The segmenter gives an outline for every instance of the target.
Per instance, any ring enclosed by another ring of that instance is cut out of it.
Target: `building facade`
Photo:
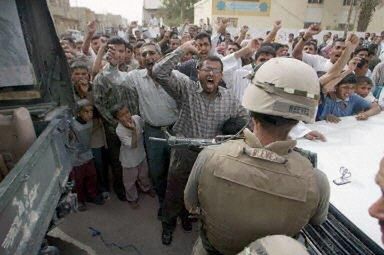
[[[143,3],[143,11],[142,24],[144,24],[144,25],[148,24],[152,14],[159,20],[161,15],[160,12],[162,5],[161,0],[144,0]]]
[[[65,33],[69,30],[78,30],[82,32],[85,32],[88,23],[93,20],[98,20],[98,26],[97,30],[100,32],[109,32],[120,25],[127,26],[127,20],[120,15],[116,15],[108,13],[106,14],[97,14],[88,8],[84,7],[74,7],[70,6],[69,0],[48,0],[47,2],[54,22],[57,34],[61,35]]]
[[[327,30],[343,30],[347,23],[351,1],[352,3],[352,11],[350,17],[350,23],[354,24],[357,23],[358,13],[358,7],[355,0],[260,0],[242,0],[238,1],[230,0],[201,0],[194,5],[194,20],[195,24],[199,24],[200,18],[205,20],[208,16],[212,20],[216,20],[224,17],[229,19],[234,27],[239,27],[246,25],[261,28],[269,28],[275,20],[282,20],[284,28],[293,29],[301,29],[307,27],[313,23],[321,23],[322,27]],[[368,31],[378,32],[384,29],[382,23],[384,16],[384,8],[380,6],[378,7],[367,30]]]

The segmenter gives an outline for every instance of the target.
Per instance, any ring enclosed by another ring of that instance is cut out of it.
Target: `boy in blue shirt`
[[[333,123],[337,123],[342,119],[338,118],[357,114],[356,117],[357,120],[365,120],[374,115],[378,114],[381,111],[377,104],[373,104],[368,102],[364,99],[358,95],[354,93],[354,86],[357,82],[355,74],[349,74],[335,86],[335,95],[331,97],[330,95],[325,96],[319,108],[322,109],[318,114],[318,120],[325,120]]]

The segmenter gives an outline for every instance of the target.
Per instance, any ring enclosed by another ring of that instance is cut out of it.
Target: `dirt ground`
[[[198,235],[198,224],[194,223],[192,233],[185,233],[179,224],[176,229],[173,236],[173,243],[169,246],[164,246],[161,242],[161,223],[157,218],[158,203],[156,198],[152,198],[146,195],[140,196],[140,208],[134,210],[129,206],[128,202],[121,202],[114,196],[103,205],[88,204],[88,210],[84,212],[72,213],[65,218],[62,224],[58,226],[58,230],[63,232],[70,237],[90,248],[91,252],[99,255],[124,255],[128,254],[135,255],[190,255],[194,243]],[[61,245],[63,246],[61,255],[74,254],[70,245]],[[93,236],[90,227],[101,233],[99,236]]]

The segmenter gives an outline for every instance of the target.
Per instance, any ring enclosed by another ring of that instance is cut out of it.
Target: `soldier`
[[[200,239],[196,244],[201,246],[210,254],[236,254],[252,241],[268,235],[281,234],[294,237],[308,223],[319,225],[326,219],[329,203],[329,185],[326,175],[312,166],[309,160],[294,150],[296,142],[287,138],[290,130],[298,121],[313,122],[319,95],[319,82],[315,71],[309,66],[298,60],[286,58],[276,58],[268,61],[260,68],[244,95],[243,104],[250,112],[254,128],[253,132],[245,128],[244,139],[229,141],[220,145],[208,147],[200,153],[195,163],[184,192],[185,205],[189,212],[200,213],[201,223]],[[195,247],[194,251],[202,248]]]

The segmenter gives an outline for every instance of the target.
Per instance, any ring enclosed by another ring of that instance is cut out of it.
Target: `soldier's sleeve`
[[[203,167],[206,162],[210,157],[211,153],[208,149],[204,149],[199,155],[196,160],[194,164],[187,182],[184,192],[184,200],[185,206],[188,211],[192,213],[197,213],[199,205],[198,196],[198,190],[199,180]]]
[[[330,192],[330,187],[328,179],[326,175],[321,171],[317,169],[314,169],[320,194],[320,200],[317,209],[314,214],[310,221],[311,224],[315,225],[319,225],[323,223],[327,218],[328,210],[329,206]]]

